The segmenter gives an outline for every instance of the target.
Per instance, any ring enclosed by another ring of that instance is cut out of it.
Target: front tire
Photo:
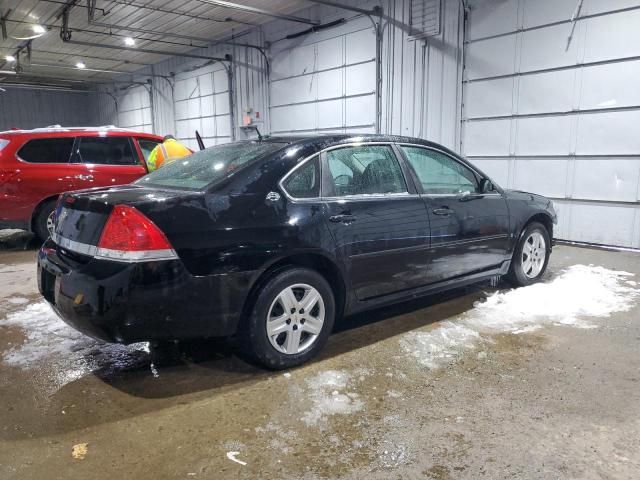
[[[520,238],[513,255],[509,272],[506,277],[510,283],[516,286],[525,286],[530,285],[539,281],[545,273],[548,263],[551,250],[551,241],[547,229],[541,224],[537,222],[533,222],[526,226]]]
[[[317,272],[304,268],[291,268],[275,275],[269,279],[259,292],[249,317],[242,325],[239,335],[254,359],[267,368],[276,369],[284,369],[299,365],[314,357],[323,347],[332,331],[335,320],[335,299],[331,288],[326,280]]]

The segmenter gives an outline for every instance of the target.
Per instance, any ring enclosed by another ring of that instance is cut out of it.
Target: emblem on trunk
[[[279,193],[275,192],[271,191],[273,192],[269,192],[266,196],[266,199],[272,201],[277,201],[281,198]]]

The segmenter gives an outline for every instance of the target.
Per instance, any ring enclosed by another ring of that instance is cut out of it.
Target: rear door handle
[[[334,215],[329,217],[329,221],[336,223],[344,223],[346,224],[354,222],[357,218],[353,215],[349,214],[340,214],[338,215]]]
[[[432,214],[443,216],[447,216],[454,213],[454,210],[451,209],[447,207],[443,207],[441,208],[437,208],[432,210]]]

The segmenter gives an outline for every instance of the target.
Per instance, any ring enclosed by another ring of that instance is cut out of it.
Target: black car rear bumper
[[[38,253],[38,284],[40,292],[66,323],[89,336],[111,342],[128,343],[143,341],[197,338],[229,335],[235,332],[254,271],[221,275],[193,276],[187,271],[180,260],[134,263],[123,263],[74,256],[63,251],[49,239]]]

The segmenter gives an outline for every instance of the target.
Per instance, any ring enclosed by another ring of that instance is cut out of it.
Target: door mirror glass
[[[431,149],[416,147],[401,146],[407,157],[408,161],[414,170],[425,194],[438,194],[457,195],[475,193],[480,193],[480,185],[478,179],[472,170],[445,154]]]
[[[328,151],[326,155],[326,164],[328,168],[328,196],[340,196],[382,194],[406,193],[407,189],[400,165],[391,147],[387,145],[363,145],[346,147]]]
[[[298,198],[316,198],[320,196],[320,186],[319,163],[318,156],[307,162],[302,166],[294,170],[284,181],[282,186],[291,197]]]
[[[494,186],[490,180],[486,178],[483,178],[480,183],[480,192],[483,193],[490,193],[495,191],[495,187]]]

